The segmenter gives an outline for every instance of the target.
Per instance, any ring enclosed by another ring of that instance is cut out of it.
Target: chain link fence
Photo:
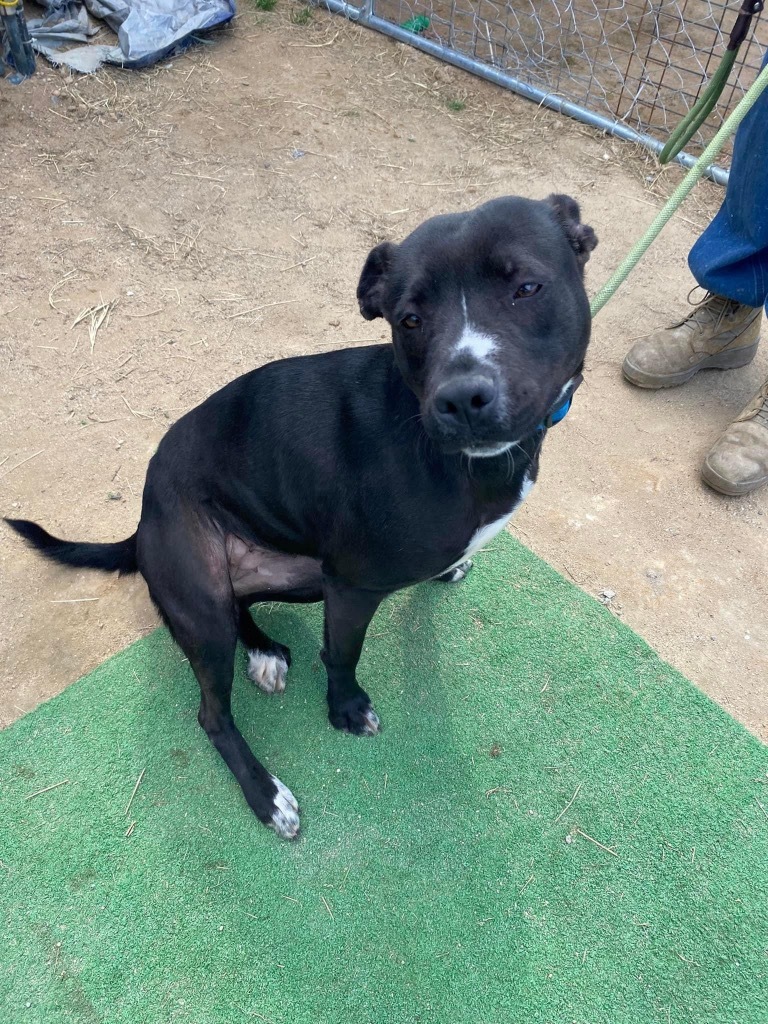
[[[721,58],[741,4],[710,0],[612,0],[603,4],[580,0],[363,0],[357,6],[344,0],[320,0],[325,6],[541,103],[658,150],[694,102]],[[682,159],[685,164],[708,142],[758,74],[768,41],[768,23],[757,16],[717,107]]]

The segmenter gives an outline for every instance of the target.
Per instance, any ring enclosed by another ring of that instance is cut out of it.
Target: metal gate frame
[[[429,39],[378,16],[375,12],[375,0],[364,0],[359,7],[344,0],[317,0],[320,6],[400,42],[411,46],[436,58],[493,83],[549,109],[567,116],[626,141],[639,145],[658,154],[664,146],[663,142],[646,133],[639,132],[617,119],[612,119],[552,93],[548,93],[493,66],[461,52]],[[713,164],[705,174],[723,187],[728,182],[728,170]],[[688,169],[696,162],[696,157],[682,151],[674,160]]]

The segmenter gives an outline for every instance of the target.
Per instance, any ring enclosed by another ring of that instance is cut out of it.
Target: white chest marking
[[[533,481],[526,475],[523,482],[519,496],[511,510],[496,520],[478,529],[470,540],[468,545],[462,556],[442,572],[448,572],[471,557],[475,553],[490,542],[508,523],[533,488]]]

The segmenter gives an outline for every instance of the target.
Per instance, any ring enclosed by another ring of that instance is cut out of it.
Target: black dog
[[[299,830],[298,808],[292,793],[257,761],[232,720],[230,700],[238,635],[248,650],[250,677],[266,692],[282,692],[291,658],[288,649],[265,635],[252,620],[248,607],[259,601],[325,602],[323,661],[327,669],[329,717],[335,727],[365,736],[378,732],[379,720],[355,675],[366,631],[379,603],[391,592],[431,578],[452,581],[466,574],[469,556],[503,527],[536,480],[541,445],[548,425],[566,409],[578,381],[590,334],[590,316],[582,269],[597,241],[591,228],[580,223],[578,205],[565,195],[541,201],[502,197],[467,213],[435,217],[419,227],[401,244],[381,243],[368,255],[356,293],[365,319],[383,317],[391,324],[393,345],[375,345],[274,362],[234,380],[172,426],[149,464],[138,531],[125,541],[106,544],[61,542],[29,520],[6,520],[49,559],[72,566],[144,575],[155,604],[192,666],[201,688],[199,722],[233,773],[257,818],[289,839]]]

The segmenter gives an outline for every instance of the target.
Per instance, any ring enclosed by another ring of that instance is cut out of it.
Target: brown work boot
[[[643,388],[655,389],[680,385],[692,378],[699,370],[707,368],[730,369],[744,366],[753,359],[757,349],[761,322],[761,307],[751,307],[708,292],[703,300],[687,318],[669,328],[659,330],[637,341],[626,356],[622,368],[624,376],[632,383]]]
[[[768,481],[768,380],[715,444],[706,457],[702,469],[702,477],[709,486],[726,495],[737,496],[751,492]]]

